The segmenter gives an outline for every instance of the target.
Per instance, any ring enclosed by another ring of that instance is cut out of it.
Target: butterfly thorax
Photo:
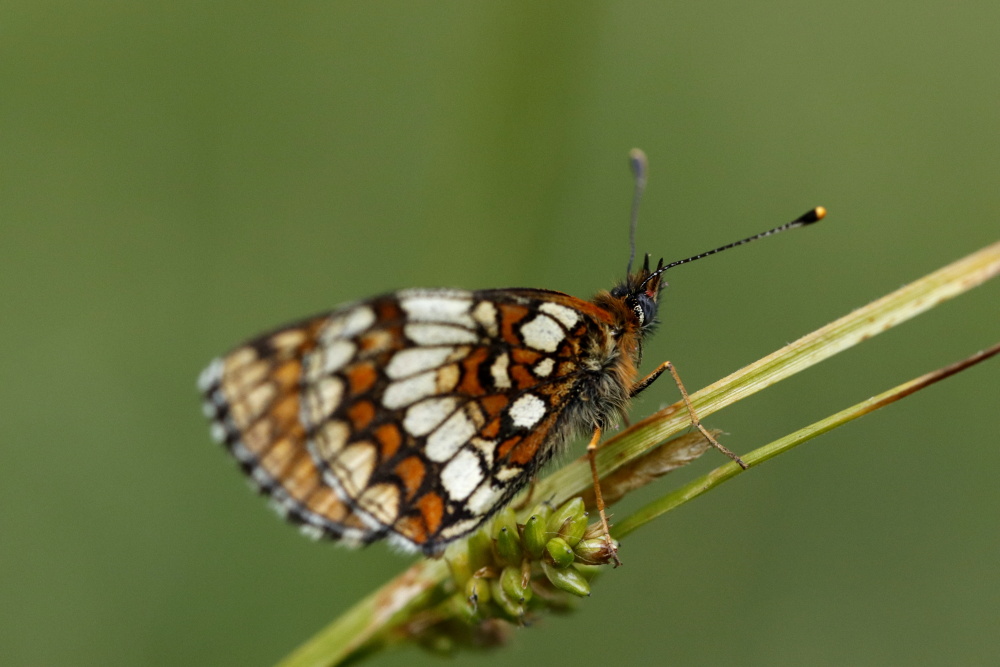
[[[610,291],[602,291],[596,294],[592,302],[604,315],[605,328],[602,342],[592,341],[587,362],[604,377],[590,381],[592,396],[588,402],[595,406],[589,423],[581,423],[580,427],[595,426],[604,427],[614,425],[627,409],[631,388],[636,382],[645,337],[656,328],[656,305],[660,287],[660,280],[645,282],[650,273],[648,266],[632,274]]]
[[[608,317],[585,342],[582,364],[587,369],[587,377],[580,382],[581,401],[575,404],[577,408],[573,421],[580,431],[597,426],[604,428],[615,426],[627,407],[629,397],[628,388],[634,383],[641,356],[641,342],[642,334],[637,319],[625,302],[605,290],[594,296],[593,303]]]

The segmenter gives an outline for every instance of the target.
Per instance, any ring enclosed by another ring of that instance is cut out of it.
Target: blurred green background
[[[381,545],[356,553],[310,542],[275,518],[209,438],[193,382],[206,361],[255,332],[347,301],[406,286],[541,286],[585,297],[612,284],[625,268],[630,184],[626,151],[640,145],[651,158],[651,180],[639,229],[639,249],[675,260],[781,223],[820,203],[831,211],[824,224],[670,272],[660,332],[647,348],[646,371],[669,357],[694,390],[871,300],[997,239],[1000,160],[1000,6],[995,2],[661,3],[7,2],[0,23],[0,284],[3,385],[0,389],[0,662],[5,665],[268,665],[411,562]],[[610,664],[871,665],[996,664],[1000,659],[1000,451],[1000,377],[996,359],[777,459],[655,523],[624,543],[624,567],[605,576],[574,616],[542,619],[500,653],[461,656],[461,664]],[[1000,339],[1000,283],[991,283],[707,420],[744,452],[933,368],[955,361]],[[645,394],[633,413],[642,416],[677,397],[668,380]],[[410,650],[378,657],[377,665],[434,665],[438,659]],[[723,462],[711,453],[683,478]],[[628,506],[677,484],[667,479]]]

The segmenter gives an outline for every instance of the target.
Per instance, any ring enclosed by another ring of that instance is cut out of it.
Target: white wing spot
[[[275,423],[268,419],[261,419],[242,432],[243,445],[251,452],[262,452],[276,439],[275,428]]]
[[[461,375],[461,368],[456,364],[450,364],[441,368],[436,371],[436,389],[438,394],[444,394],[452,392],[459,382]]]
[[[418,551],[419,546],[399,533],[392,532],[386,535],[386,540],[390,547],[398,552],[410,554]],[[404,589],[396,589],[396,594],[404,593]]]
[[[564,332],[562,328],[553,318],[543,314],[539,314],[529,322],[521,326],[520,332],[527,346],[546,352],[554,352],[564,337]]]
[[[478,457],[470,451],[462,450],[441,470],[441,482],[451,499],[461,501],[468,497],[483,480],[483,475]]]
[[[203,393],[207,392],[212,386],[220,381],[223,369],[223,363],[221,359],[217,358],[212,360],[209,366],[204,369],[200,375],[198,381],[198,388]]]
[[[457,522],[440,531],[440,536],[445,539],[449,539],[461,536],[473,530],[480,525],[482,518],[478,517]]]
[[[392,484],[383,483],[369,487],[357,500],[358,506],[382,524],[392,524],[399,516],[400,493],[398,487]]]
[[[344,327],[341,335],[344,337],[352,337],[369,328],[376,321],[376,316],[373,310],[367,306],[360,306],[347,313],[344,319]]]
[[[273,370],[274,365],[271,361],[260,360],[242,366],[227,374],[222,386],[227,394],[234,396],[241,396],[256,386],[264,382]]]
[[[409,323],[404,326],[404,334],[416,344],[425,346],[446,345],[453,345],[474,343],[478,340],[476,332],[465,327],[432,323]]]
[[[249,450],[241,442],[237,441],[231,445],[230,451],[233,455],[240,463],[257,465],[258,461],[258,457]]]
[[[428,293],[418,293],[414,295],[405,296],[400,299],[400,305],[405,310],[410,321],[419,322],[449,323],[471,328],[475,328],[475,323],[469,312],[472,302],[466,293],[458,293],[463,296],[456,298],[432,292]]]
[[[308,509],[313,513],[305,516],[306,520],[317,526],[323,526],[323,516],[335,516],[343,512],[342,504],[335,492],[333,493],[327,493],[314,501],[312,497],[307,498]]]
[[[443,462],[451,458],[476,432],[476,427],[463,410],[456,412],[428,436],[425,449],[426,456],[432,461]]]
[[[342,484],[345,492],[350,496],[356,498],[367,485],[375,465],[376,459],[376,450],[373,444],[365,442],[354,444],[343,450],[335,460],[336,469],[338,473],[337,477]]]
[[[544,417],[546,410],[546,405],[541,399],[532,394],[524,394],[513,403],[509,409],[509,414],[515,426],[526,428],[532,428]]]
[[[210,431],[212,439],[218,443],[223,444],[226,440],[227,432],[224,426],[218,422],[213,422],[210,426]]]
[[[290,512],[294,506],[287,496],[275,494],[269,499],[268,503],[272,510],[284,519],[288,518]],[[263,473],[259,475],[258,473],[260,469],[255,469],[252,473],[253,479],[262,487],[266,487],[271,481],[262,478]]]
[[[490,369],[491,375],[493,379],[495,387],[499,389],[506,389],[511,387],[511,381],[508,373],[509,359],[507,353],[503,353],[496,358]]]
[[[236,425],[241,428],[245,427],[266,411],[277,395],[277,391],[274,385],[269,382],[258,386],[240,400],[232,402],[230,406],[230,412]]]
[[[496,450],[497,440],[488,440],[478,437],[474,437],[469,441],[481,454],[487,468],[490,469],[493,467],[495,448]]]
[[[466,506],[471,513],[475,515],[479,515],[484,514],[493,508],[504,492],[504,488],[493,487],[488,481],[481,486],[469,497]]]
[[[229,354],[225,359],[223,372],[227,374],[238,371],[243,366],[259,359],[257,351],[250,347],[243,347]]]
[[[501,482],[505,482],[517,477],[523,473],[523,469],[516,467],[504,467],[495,473],[494,477]]]
[[[357,339],[364,350],[366,355],[370,357],[391,349],[395,343],[395,337],[390,331],[383,329],[369,329]]]
[[[473,400],[465,404],[464,409],[469,418],[476,424],[477,430],[483,427],[485,423],[486,417],[481,406]]]
[[[491,337],[495,337],[499,334],[497,322],[497,310],[494,304],[489,301],[481,301],[475,307],[472,312],[473,319],[481,325]]]
[[[349,548],[357,548],[363,545],[366,537],[371,533],[367,533],[355,528],[341,528],[342,532],[338,539],[339,543]]]
[[[309,386],[306,391],[303,404],[303,421],[307,424],[317,424],[328,416],[340,405],[344,391],[344,384],[338,377],[324,377],[317,382]]]
[[[572,329],[575,324],[579,321],[579,313],[571,308],[551,302],[546,302],[539,306],[539,310],[552,316],[565,326],[568,329]]]
[[[401,350],[392,357],[386,368],[386,373],[389,378],[397,379],[440,367],[456,349],[448,346],[432,348],[409,348]]]
[[[565,306],[561,306],[557,303],[546,302],[539,306],[538,310],[548,314],[560,321],[565,328],[572,329],[580,320],[580,313],[572,309]]]
[[[537,363],[533,370],[535,375],[539,377],[548,377],[552,372],[554,365],[554,359],[547,357]]]
[[[332,461],[344,447],[350,435],[350,427],[343,421],[331,421],[324,424],[314,436],[314,452],[321,460]]]
[[[285,350],[301,346],[306,340],[306,333],[298,329],[291,329],[276,334],[270,338],[269,342],[271,346],[278,350]]]
[[[300,533],[309,538],[315,540],[321,539],[324,535],[324,530],[317,526],[309,524],[303,524],[298,527]]]
[[[437,393],[436,371],[428,371],[403,380],[399,380],[388,385],[382,397],[382,405],[389,409],[396,409],[408,406]]]
[[[439,397],[425,400],[412,406],[408,409],[403,421],[403,425],[406,431],[412,435],[418,437],[428,434],[444,421],[455,409],[458,400],[453,397]]]
[[[319,348],[307,358],[305,375],[306,381],[315,381],[324,376],[330,375],[340,370],[355,356],[356,348],[354,344],[346,340],[336,340],[331,343]]]
[[[330,343],[337,339],[350,338],[367,329],[376,321],[376,315],[370,307],[362,305],[332,316],[320,335],[320,339],[325,343]]]

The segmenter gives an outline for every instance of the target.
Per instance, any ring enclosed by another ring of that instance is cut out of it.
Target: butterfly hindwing
[[[258,491],[270,497],[274,508],[284,517],[300,525],[304,533],[316,537],[330,537],[351,545],[367,543],[379,537],[323,479],[314,459],[306,448],[305,430],[300,419],[300,385],[302,361],[305,351],[314,345],[314,331],[325,319],[314,319],[255,340],[214,361],[201,375],[199,385],[205,397],[205,410],[212,422],[213,436],[231,452]]]

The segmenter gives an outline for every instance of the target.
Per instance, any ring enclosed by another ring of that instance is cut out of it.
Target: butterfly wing
[[[302,398],[301,381],[303,360],[316,343],[315,334],[327,321],[322,317],[303,322],[247,343],[224,357],[215,360],[200,374],[199,385],[204,397],[204,410],[212,423],[212,436],[230,451],[257,490],[271,498],[272,507],[288,520],[299,525],[302,532],[313,537],[330,537],[352,546],[371,542],[379,537],[322,478],[321,473],[306,446],[306,433],[300,418]]]
[[[537,290],[404,290],[341,309],[250,342],[208,368],[204,385],[216,431],[251,476],[287,516],[316,533],[359,545],[385,536],[404,547],[437,554],[449,542],[475,529],[520,490],[578,423],[571,408],[588,373],[587,359],[608,335],[605,314],[594,305],[559,293]]]

